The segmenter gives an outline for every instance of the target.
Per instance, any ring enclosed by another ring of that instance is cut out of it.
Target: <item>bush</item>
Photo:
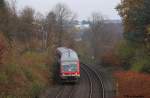
[[[131,70],[134,71],[138,72],[142,72],[143,68],[145,69],[146,66],[150,66],[150,57],[149,57],[147,49],[145,47],[141,46],[140,48],[135,49],[135,52],[133,56],[130,61],[131,66]]]
[[[127,44],[129,43],[125,41],[121,41],[123,42],[119,43],[118,48],[118,54],[119,54],[121,59],[126,60],[128,60],[134,56],[136,48],[131,45]]]
[[[118,48],[117,52],[118,50],[117,54],[121,62],[122,67],[126,70],[129,70],[131,67],[132,66],[131,63],[133,60],[134,55],[135,57],[136,48],[128,43],[127,41],[121,41],[123,42],[119,43],[117,48]]]
[[[140,71],[145,72],[150,74],[150,65],[145,65],[142,69],[142,70]],[[149,64],[150,64],[150,63],[149,62]]]
[[[133,44],[126,41],[121,42],[118,46],[118,57],[120,58],[121,62],[122,65],[124,69],[129,70],[131,70],[137,72],[145,72],[149,73],[150,71],[150,58],[148,49],[143,45],[138,45],[138,43],[135,43]]]
[[[149,65],[150,61],[148,59],[144,58],[139,58],[141,59],[134,60],[134,61],[131,68],[132,71],[141,72],[144,67]]]
[[[106,67],[106,65],[109,66],[115,66],[120,67],[121,63],[121,62],[118,56],[115,52],[115,50],[111,50],[105,53],[104,54],[102,57],[102,62]]]

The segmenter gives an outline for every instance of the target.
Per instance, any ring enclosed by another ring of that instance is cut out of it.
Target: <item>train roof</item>
[[[61,60],[78,60],[78,56],[76,52],[74,50],[64,47],[60,47],[56,49],[58,50],[57,51],[61,54]]]

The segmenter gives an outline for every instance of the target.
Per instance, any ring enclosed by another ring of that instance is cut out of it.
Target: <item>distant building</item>
[[[79,22],[76,26],[76,28],[80,29],[81,30],[90,28],[89,27],[89,23],[84,23],[83,25],[83,22]]]

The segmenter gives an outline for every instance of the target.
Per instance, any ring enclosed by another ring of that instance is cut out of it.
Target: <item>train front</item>
[[[68,57],[64,59],[65,58],[61,59],[61,61],[60,76],[62,81],[65,82],[78,82],[78,81],[80,78],[80,66],[79,61],[77,57],[76,58],[72,58],[75,56],[72,57],[71,55],[70,57]]]

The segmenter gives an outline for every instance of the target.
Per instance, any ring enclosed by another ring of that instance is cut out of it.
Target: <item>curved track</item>
[[[81,78],[79,83],[75,84],[68,84],[60,85],[56,86],[57,90],[55,88],[55,91],[50,91],[49,89],[49,94],[44,96],[47,96],[45,97],[39,97],[42,98],[105,98],[105,91],[104,86],[101,75],[99,73],[89,66],[84,64],[81,64]]]
[[[69,85],[62,87],[57,94],[55,98],[73,98],[71,97],[74,91],[75,87],[74,85],[72,86],[73,85]]]
[[[88,71],[85,69],[81,67],[87,75],[88,77],[90,88],[89,93],[88,97],[89,95],[89,98],[92,98],[93,89],[93,85],[92,80]]]
[[[55,97],[56,98],[89,98],[88,96],[92,95],[90,94],[92,91],[91,92],[92,88],[91,90],[92,85],[92,81],[90,77],[89,79],[90,76],[87,71],[86,71],[83,69],[81,69],[81,74],[82,72],[81,78],[79,83],[75,84],[70,84],[60,85],[62,86],[58,91]],[[90,98],[92,98],[91,96]]]
[[[93,89],[90,91],[92,91],[90,96],[88,97],[91,98],[105,98],[105,90],[104,86],[103,81],[99,73],[98,73],[93,69],[87,65],[83,64],[82,65],[82,69],[83,67],[86,71],[87,69],[87,74],[90,74],[90,78],[92,79],[92,85],[93,85],[91,89]]]

